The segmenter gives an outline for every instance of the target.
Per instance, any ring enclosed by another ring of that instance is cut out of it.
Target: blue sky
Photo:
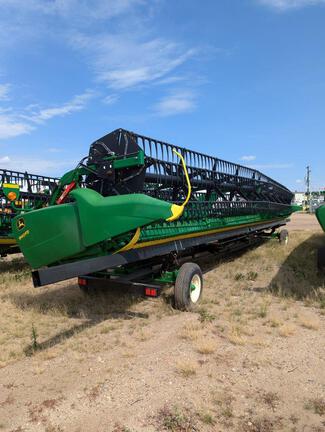
[[[121,127],[222,158],[258,168],[293,189],[302,189],[306,164],[312,165],[312,183],[315,188],[325,187],[324,159],[325,155],[325,0],[36,0],[0,0],[0,167],[54,175],[61,175],[87,154],[90,143],[111,130]]]

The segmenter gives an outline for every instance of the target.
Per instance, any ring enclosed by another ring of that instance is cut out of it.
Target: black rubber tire
[[[199,303],[202,296],[203,285],[203,281],[202,272],[200,268],[197,264],[193,263],[184,263],[180,268],[176,280],[174,290],[175,304],[175,308],[180,310],[187,311],[193,311]],[[198,275],[200,279],[200,291],[199,296],[196,302],[193,302],[191,298],[191,284],[192,280],[195,275]]]
[[[325,272],[325,247],[321,247],[318,249],[317,258],[317,265],[319,270],[323,272]]]
[[[288,230],[284,229],[282,229],[279,234],[279,241],[281,245],[286,245],[288,243],[289,239],[289,234]]]

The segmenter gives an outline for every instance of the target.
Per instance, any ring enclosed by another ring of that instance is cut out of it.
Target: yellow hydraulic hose
[[[190,198],[192,189],[191,186],[190,180],[188,174],[186,164],[184,158],[181,153],[177,152],[176,149],[173,149],[173,152],[180,158],[184,172],[188,188],[187,196],[185,200],[182,205],[172,204],[171,208],[172,214],[172,216],[165,220],[170,221],[174,221],[178,219],[183,213],[184,209]]]

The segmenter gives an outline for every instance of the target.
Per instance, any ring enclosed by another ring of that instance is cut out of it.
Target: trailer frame
[[[193,252],[201,250],[206,251],[222,248],[227,244],[234,245],[241,241],[246,242],[255,237],[267,237],[274,234],[275,230],[286,224],[287,219],[281,219],[233,229],[228,231],[188,238],[170,241],[163,244],[134,249],[119,253],[87,259],[69,263],[61,264],[32,271],[32,276],[34,287],[39,287],[76,277],[88,276],[89,281],[93,274],[102,271],[132,264],[133,263],[143,263],[155,258],[161,259],[173,255],[177,258],[186,255],[193,255]]]

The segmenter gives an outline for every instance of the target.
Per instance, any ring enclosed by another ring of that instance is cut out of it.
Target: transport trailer
[[[59,179],[51,177],[4,169],[0,169],[0,256],[6,256],[7,254],[19,252],[19,248],[15,239],[12,234],[11,223],[12,219],[18,214],[34,209],[41,208],[48,202],[50,194],[55,189]]]
[[[81,281],[92,281],[103,276],[107,281],[115,278],[110,273],[127,271],[129,265],[142,268],[143,264],[157,260],[165,263],[157,277],[163,280],[165,271],[174,272],[175,288],[180,285],[176,280],[188,281],[189,275],[178,265],[178,260],[197,252],[223,248],[227,243],[237,244],[270,234],[285,223],[290,214],[301,207],[290,205],[293,195],[287,188],[256,170],[124,130],[119,128],[96,141],[90,146],[89,155],[80,162],[77,167],[63,176],[52,194],[47,207],[18,214],[12,224],[13,233],[26,259],[33,268],[33,280],[36,287],[79,276],[86,276]],[[191,279],[190,285],[202,283],[202,275],[196,274]],[[282,241],[287,242],[287,232],[283,231],[280,235]]]
[[[212,254],[221,258],[249,247],[259,245],[263,240],[275,237],[279,240],[280,244],[288,244],[288,230],[282,229],[277,234],[276,230],[286,224],[286,220],[275,221],[252,226],[248,226],[229,231],[223,231],[198,237],[179,239],[168,243],[130,250],[103,257],[98,257],[36,270],[32,272],[34,286],[39,287],[78,276],[78,286],[86,294],[90,294],[98,288],[107,288],[126,289],[130,292],[149,297],[158,297],[165,286],[174,285],[175,307],[181,310],[193,310],[201,298],[203,283],[202,270],[198,264],[202,258]]]
[[[325,233],[325,205],[321,205],[316,209],[315,213],[319,223]],[[317,261],[319,270],[325,271],[325,246],[318,248],[318,254]]]

